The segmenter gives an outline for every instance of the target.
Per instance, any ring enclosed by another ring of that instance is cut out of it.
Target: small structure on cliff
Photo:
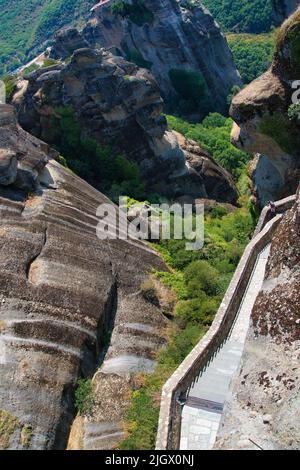
[[[111,2],[111,0],[100,0],[97,4],[92,7],[90,11],[92,12],[99,8],[100,7],[101,7]]]

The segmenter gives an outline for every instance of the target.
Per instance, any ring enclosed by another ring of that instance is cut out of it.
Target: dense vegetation
[[[58,117],[53,118],[51,129],[52,133],[51,137],[56,147],[62,155],[61,162],[100,191],[106,194],[116,201],[120,195],[125,195],[129,194],[136,198],[140,198],[144,196],[144,187],[140,180],[139,170],[136,164],[131,162],[124,156],[113,153],[110,148],[101,146],[94,140],[83,135],[79,123],[75,120],[72,108],[64,107],[60,107],[55,110]]]
[[[78,412],[82,414],[85,414],[90,412],[93,406],[94,401],[94,397],[92,383],[91,379],[78,379],[76,386],[75,395],[75,407]]]
[[[207,213],[205,223],[205,244],[203,249],[199,251],[186,251],[185,246],[186,240],[161,240],[156,247],[161,253],[170,268],[170,273],[156,272],[152,275],[159,279],[173,290],[176,301],[173,320],[167,348],[159,352],[157,356],[158,364],[153,374],[144,374],[140,377],[141,387],[132,393],[132,402],[127,414],[127,422],[128,436],[120,447],[125,450],[154,449],[159,414],[160,394],[162,386],[207,330],[211,324],[242,253],[253,229],[251,216],[246,208],[242,208],[230,213],[222,206],[218,206]],[[141,286],[149,292],[149,287]]]
[[[112,13],[116,15],[120,15],[125,18],[127,17],[134,23],[139,26],[142,26],[147,23],[149,24],[153,21],[154,17],[153,13],[145,7],[143,0],[133,0],[132,4],[127,3],[122,0],[115,0],[112,4],[111,9]]]
[[[209,9],[224,31],[254,33],[262,33],[270,31],[272,24],[272,7],[271,0],[202,0],[202,3]]]
[[[0,0],[1,17],[0,22],[0,75],[6,72],[14,69],[35,55],[33,49],[44,48],[44,44],[46,40],[51,38],[54,32],[66,24],[78,24],[82,18],[86,19],[89,10],[96,0]]]
[[[207,85],[203,77],[200,73],[193,71],[189,71],[181,69],[170,69],[169,75],[172,85],[175,90],[177,95],[170,104],[168,102],[168,111],[173,114],[173,113],[181,115],[189,115],[200,110],[203,116],[207,115],[212,108],[211,101],[208,94]]]
[[[250,155],[235,148],[230,141],[230,134],[232,126],[232,120],[217,113],[211,113],[201,123],[195,124],[190,123],[180,118],[172,116],[168,116],[168,123],[171,128],[179,132],[188,138],[196,141],[203,148],[208,151],[213,158],[222,166],[235,176],[237,180],[243,173],[247,164],[250,159]]]
[[[243,81],[246,85],[258,77],[268,69],[272,61],[275,45],[275,33],[270,33],[268,34],[263,34],[259,35],[251,34],[228,34],[227,37],[228,43],[233,55],[236,66],[240,73]]]

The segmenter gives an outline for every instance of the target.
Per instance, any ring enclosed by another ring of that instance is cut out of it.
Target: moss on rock
[[[11,435],[15,432],[19,425],[19,421],[18,420],[14,415],[9,412],[5,410],[0,410],[0,449],[6,449],[9,447]]]

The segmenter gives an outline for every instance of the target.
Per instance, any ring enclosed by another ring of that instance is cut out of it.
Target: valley
[[[0,448],[15,450],[168,450],[247,449],[255,447],[257,432],[260,436],[259,446],[273,450],[296,449],[299,442],[299,306],[299,214],[300,150],[299,103],[293,101],[295,80],[299,78],[300,11],[297,1],[113,0],[106,2],[57,0],[0,2],[4,12],[0,21],[0,75],[6,87],[6,101],[0,108]],[[99,208],[114,209],[127,197],[126,216],[138,233],[149,216],[158,236],[134,237],[108,217],[107,227],[99,229]],[[187,234],[177,237],[179,214],[188,204],[191,224],[195,228],[199,206],[204,209],[204,246],[197,250],[187,250]],[[164,220],[170,206],[177,208],[170,216],[170,237],[164,237]],[[112,463],[123,465],[127,462],[114,454]]]

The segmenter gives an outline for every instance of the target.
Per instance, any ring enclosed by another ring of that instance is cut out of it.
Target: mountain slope
[[[211,12],[222,28],[227,31],[259,33],[267,32],[270,30],[272,23],[272,4],[271,0],[203,0],[202,2]]]
[[[0,0],[0,8],[1,12],[0,25],[0,74],[18,67],[19,64],[30,57],[34,54],[34,50],[43,44],[58,29],[67,24],[78,24],[81,18],[86,18],[91,7],[96,2],[93,0]]]

